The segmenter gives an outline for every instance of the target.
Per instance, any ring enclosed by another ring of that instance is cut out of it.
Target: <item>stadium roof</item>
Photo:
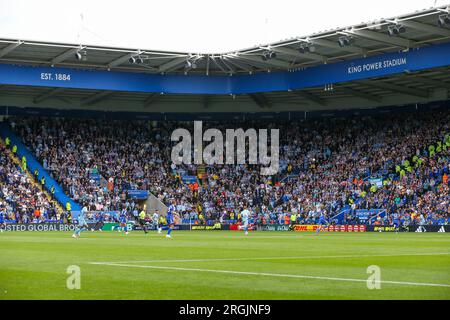
[[[414,48],[450,42],[450,28],[443,28],[438,25],[439,16],[450,12],[450,5],[413,13],[333,30],[232,52],[208,54],[181,52],[166,52],[141,49],[117,48],[6,39],[0,39],[0,63],[39,66],[53,66],[93,70],[104,70],[162,74],[192,74],[215,75],[253,74],[260,72],[287,71],[300,70],[307,67],[378,55],[384,53],[405,51]],[[371,107],[395,103],[396,100],[388,97],[406,98],[407,103],[422,102],[439,99],[447,99],[450,88],[450,67],[444,67],[412,73],[405,73],[377,79],[360,80],[336,85],[330,91],[320,87],[292,91],[263,93],[233,96],[223,95],[202,95],[166,94],[162,100],[166,102],[190,102],[198,104],[207,109],[211,104],[225,102],[249,102],[262,109],[271,107],[275,104],[294,105],[298,108],[308,110],[337,108],[348,103],[347,98],[355,98]],[[110,99],[141,107],[145,109],[162,99],[162,95],[155,93],[117,92],[63,88],[2,85],[0,89],[0,95],[7,93],[10,96],[30,96],[34,105],[55,98],[62,102],[77,98],[78,106],[90,106]],[[388,36],[388,29],[393,25],[405,27],[405,32],[395,36]],[[355,40],[349,45],[340,47],[339,37],[349,37]],[[144,64],[130,63],[130,58],[141,56],[144,60]],[[276,52],[276,57],[264,60],[262,56],[267,51]],[[78,60],[74,55],[81,50],[87,59]],[[185,68],[188,61],[196,64],[196,68]],[[301,48],[309,47],[309,52],[300,53]],[[444,91],[436,97],[435,89],[441,89]]]
[[[160,51],[138,48],[120,48],[93,46],[80,44],[53,43],[13,39],[0,39],[0,62],[51,66],[50,65],[80,68],[90,68],[108,70],[119,70],[131,72],[209,74],[225,75],[283,70],[292,70],[325,63],[330,63],[412,48],[450,41],[450,29],[438,27],[438,16],[450,11],[450,6],[444,6],[386,19],[382,19],[348,27],[331,30],[298,38],[294,38],[261,46],[230,52],[211,54]],[[394,24],[401,24],[406,28],[406,32],[394,37],[388,36],[388,27]],[[343,36],[349,36],[355,38],[352,45],[341,47],[338,39]],[[76,60],[75,53],[81,49],[86,53],[86,60]],[[276,52],[276,58],[263,60],[262,55],[268,51]],[[141,56],[145,60],[143,64],[130,63],[129,58]],[[186,68],[187,60],[195,64],[196,68]],[[300,53],[300,48],[309,46],[310,52]]]

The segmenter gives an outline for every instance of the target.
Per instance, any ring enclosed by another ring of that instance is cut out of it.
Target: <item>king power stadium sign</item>
[[[407,59],[408,58],[404,57],[402,58],[390,59],[386,60],[373,62],[369,63],[354,65],[349,66],[347,69],[347,74],[353,74],[360,73],[371,72],[375,70],[387,69],[396,67],[404,65],[407,65]]]

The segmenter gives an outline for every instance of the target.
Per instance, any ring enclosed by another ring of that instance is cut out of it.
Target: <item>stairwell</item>
[[[21,169],[29,178],[33,186],[37,188],[42,192],[43,192],[49,201],[49,202],[53,204],[60,214],[64,212],[64,209],[59,202],[55,200],[53,196],[44,188],[42,186],[36,179],[34,175],[30,173],[28,169],[24,169],[21,162],[18,157],[14,155],[12,151],[7,148],[5,148],[5,152],[9,159],[14,163],[21,168]],[[1,137],[0,140],[0,145],[5,146],[5,142]]]
[[[22,157],[25,157],[27,164],[27,169],[31,172],[37,172],[37,177],[32,176],[32,181],[41,181],[42,177],[46,180],[44,185],[39,184],[39,187],[47,194],[51,194],[52,199],[56,200],[58,204],[58,208],[65,207],[70,204],[72,214],[81,210],[81,206],[68,196],[61,187],[42,166],[25,144],[22,141],[9,127],[6,123],[0,122],[0,136],[3,140],[8,139],[11,147],[16,149],[15,155],[21,166],[21,161]]]

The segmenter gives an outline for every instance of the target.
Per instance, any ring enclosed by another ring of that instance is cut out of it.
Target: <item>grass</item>
[[[174,231],[172,240],[165,238],[163,234],[152,233],[146,236],[140,232],[134,231],[127,236],[114,232],[95,233],[83,232],[81,239],[73,239],[70,232],[9,232],[0,234],[0,300],[9,299],[446,299],[450,299],[450,235],[443,233],[326,233],[316,236],[312,233],[274,232],[253,232],[246,238],[242,232],[226,231]],[[67,268],[71,265],[78,265],[81,271],[81,290],[66,289]],[[371,265],[378,265],[381,271],[381,290],[369,290],[366,285],[367,269]],[[418,283],[439,284],[448,286],[418,285]],[[92,264],[94,261],[109,264]]]

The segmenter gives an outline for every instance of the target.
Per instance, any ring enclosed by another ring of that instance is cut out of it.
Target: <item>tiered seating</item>
[[[261,176],[258,165],[236,165],[205,166],[207,176],[195,197],[179,178],[178,172],[197,175],[196,165],[171,166],[170,154],[171,148],[170,134],[176,128],[189,125],[173,122],[152,123],[141,121],[119,121],[42,118],[12,118],[14,129],[71,197],[78,202],[87,201],[91,210],[119,210],[127,206],[125,189],[148,189],[167,203],[172,197],[177,200],[179,210],[184,218],[197,217],[200,211],[208,219],[226,219],[236,215],[242,204],[247,203],[267,221],[281,221],[286,214],[297,213],[299,221],[311,223],[322,213],[331,217],[349,204],[353,210],[361,208],[385,208],[390,213],[398,212],[412,221],[422,214],[431,221],[449,215],[448,176],[449,164],[449,149],[444,148],[446,134],[450,133],[450,110],[436,110],[417,114],[399,114],[386,117],[339,119],[300,122],[204,123],[204,129],[212,127],[224,130],[228,128],[280,128],[280,172],[273,177]],[[377,188],[369,182],[369,177],[383,178],[383,186]],[[429,146],[434,145],[436,150],[438,140],[442,143],[439,152],[430,153]],[[102,184],[92,175],[98,173],[107,183]],[[290,179],[283,179],[294,172]]]
[[[59,221],[60,217],[56,204],[52,201],[51,197],[42,190],[36,181],[34,181],[32,176],[23,171],[17,158],[13,156],[12,152],[7,149],[2,140],[0,143],[0,212],[6,215],[6,220],[11,223],[21,223],[53,221]]]

